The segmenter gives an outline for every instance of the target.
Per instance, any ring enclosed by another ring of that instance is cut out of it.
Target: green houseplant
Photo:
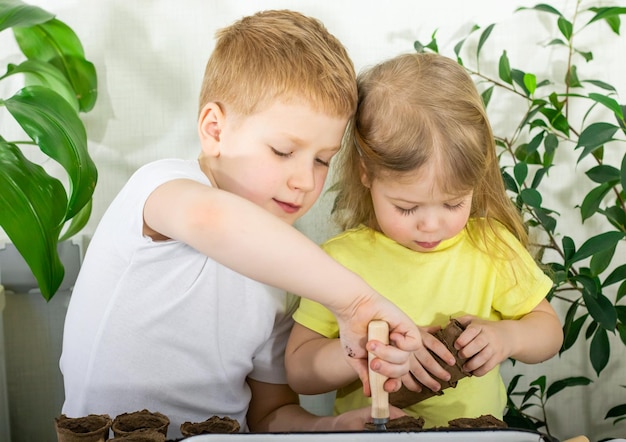
[[[97,179],[97,169],[88,152],[86,130],[78,114],[89,111],[94,107],[97,96],[97,76],[93,64],[86,59],[80,41],[72,29],[45,10],[16,0],[0,0],[0,32],[11,29],[25,60],[17,64],[8,64],[0,82],[22,75],[26,85],[9,97],[0,97],[0,110],[5,111],[18,124],[26,139],[15,141],[5,139],[5,133],[0,135],[0,225],[30,268],[45,299],[49,300],[57,291],[63,279],[64,269],[57,251],[58,243],[76,234],[86,223],[90,215],[92,198]],[[49,158],[62,167],[65,185],[51,169]]]
[[[539,4],[531,8],[518,8],[517,14],[531,14],[552,25],[541,46],[532,39],[519,44],[536,45],[534,51],[548,50],[562,62],[562,70],[554,69],[551,74],[538,74],[513,67],[516,61],[509,58],[509,51],[493,52],[483,50],[496,24],[485,27],[474,26],[467,36],[454,44],[453,54],[444,54],[456,59],[474,77],[488,111],[493,115],[506,115],[507,125],[493,124],[502,171],[508,191],[525,219],[539,260],[553,280],[555,286],[548,297],[558,310],[565,312],[563,329],[565,337],[561,355],[577,345],[586,348],[589,363],[597,377],[569,376],[549,382],[545,374],[522,386],[523,368],[513,377],[508,388],[509,401],[505,419],[511,426],[538,429],[551,433],[547,402],[559,402],[557,394],[565,389],[603,381],[603,371],[611,359],[611,350],[622,351],[626,343],[626,262],[623,251],[626,234],[626,143],[625,106],[616,100],[616,89],[604,80],[579,76],[578,65],[593,62],[593,51],[577,44],[579,36],[607,25],[615,37],[620,35],[621,15],[626,14],[626,7],[584,7],[578,0],[570,17],[549,4]],[[560,166],[575,174],[576,187],[582,189],[583,195],[567,203],[578,212],[577,219],[563,220],[549,201],[560,174],[554,171]],[[626,403],[608,408],[603,417],[614,422],[616,434],[626,434]],[[440,52],[435,31],[427,43],[415,42],[415,50]],[[587,233],[590,220],[598,226],[595,232]],[[584,231],[585,237],[577,242],[572,238]],[[626,388],[623,378],[617,388]]]

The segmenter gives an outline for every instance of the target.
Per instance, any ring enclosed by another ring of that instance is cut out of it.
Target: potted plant
[[[9,97],[0,97],[0,105],[17,124],[24,136],[23,140],[6,139],[7,134],[0,134],[0,225],[30,269],[44,298],[48,301],[56,293],[63,279],[64,269],[57,248],[59,242],[72,237],[86,224],[91,212],[92,197],[97,181],[97,169],[88,152],[86,131],[80,116],[80,112],[88,112],[94,107],[97,97],[97,76],[93,64],[86,59],[81,43],[72,29],[49,12],[18,0],[0,0],[0,32],[10,28],[25,59],[18,64],[9,63],[0,81],[22,75],[26,85]],[[66,185],[55,175],[59,166]]]
[[[534,14],[550,25],[555,35],[547,35],[541,45],[529,36],[519,44],[534,45],[533,53],[549,49],[560,63],[550,63],[551,69],[536,65],[537,73],[513,67],[522,61],[509,58],[512,51],[502,50],[497,60],[489,57],[490,52],[483,50],[496,25],[473,27],[468,36],[455,43],[452,55],[474,77],[490,116],[507,116],[501,124],[493,123],[502,171],[510,195],[525,218],[537,257],[555,283],[548,298],[558,311],[564,312],[564,341],[560,356],[574,348],[588,352],[588,362],[597,376],[596,380],[584,375],[568,375],[549,382],[547,375],[541,374],[525,386],[521,381],[528,368],[513,364],[513,374],[508,388],[509,402],[505,419],[511,426],[539,429],[552,434],[550,405],[562,414],[569,404],[559,401],[557,394],[568,388],[608,382],[620,391],[625,388],[626,378],[615,380],[615,373],[604,372],[610,361],[612,349],[623,354],[626,341],[626,265],[623,252],[626,235],[626,106],[617,102],[617,90],[603,79],[583,77],[576,66],[593,61],[593,51],[579,43],[577,37],[608,24],[608,34],[620,35],[621,15],[626,14],[626,7],[584,6],[578,1],[573,4],[574,11],[568,16],[551,5],[539,4],[531,8],[518,8],[517,14]],[[570,200],[566,203],[576,216],[563,220],[555,207],[553,195],[560,186],[559,167],[574,175],[573,186],[563,192]],[[626,420],[626,404],[607,404],[602,416],[617,426],[612,431],[623,436]],[[440,52],[435,31],[427,43],[415,42],[415,50]],[[595,222],[596,229],[588,229],[589,222]]]

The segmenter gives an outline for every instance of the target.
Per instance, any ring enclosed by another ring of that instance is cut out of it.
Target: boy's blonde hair
[[[209,102],[218,102],[224,111],[246,116],[263,109],[278,100],[285,102],[304,102],[315,110],[337,117],[351,117],[356,107],[357,94],[355,69],[344,46],[316,19],[288,10],[268,10],[245,17],[217,32],[215,48],[207,63],[200,95],[200,109]]]
[[[349,130],[348,145],[340,154],[337,172],[338,183],[334,186],[339,190],[335,204],[335,213],[340,226],[345,229],[364,224],[377,229],[376,219],[369,191],[361,182],[362,170],[371,178],[378,177],[400,178],[409,174],[415,174],[422,166],[436,167],[440,189],[453,195],[463,195],[473,190],[473,199],[470,217],[484,217],[490,226],[493,220],[499,221],[526,246],[527,236],[520,214],[506,193],[497,158],[494,139],[482,100],[470,76],[457,62],[439,54],[418,53],[401,55],[379,64],[359,75],[357,82],[359,93],[358,108]]]

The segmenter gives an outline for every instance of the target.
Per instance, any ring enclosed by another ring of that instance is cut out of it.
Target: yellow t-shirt
[[[477,229],[477,224],[485,220],[471,220],[465,229],[455,237],[441,243],[433,251],[426,253],[416,252],[402,246],[380,233],[364,227],[348,230],[329,240],[322,246],[329,255],[360,276],[377,291],[391,300],[421,326],[434,325],[445,326],[450,318],[468,314],[491,320],[516,319],[532,311],[551,289],[552,281],[536,264],[524,247],[502,226],[498,224],[498,241],[504,241],[511,249],[503,248],[507,257],[494,258],[483,252],[470,238],[468,231],[474,231],[472,238],[482,238]],[[461,417],[477,417],[483,414],[490,414],[501,419],[506,403],[506,391],[498,367],[483,377],[473,376],[459,380],[457,387],[444,390],[444,394],[427,399],[404,410],[410,415],[424,417],[425,427],[446,426],[449,420]],[[293,318],[300,324],[329,338],[338,338],[338,325],[332,313],[320,304],[303,298]],[[357,380],[351,384],[338,390],[334,408],[337,414],[369,405],[371,400],[363,395],[361,382]],[[488,235],[495,240],[494,234],[487,228]]]

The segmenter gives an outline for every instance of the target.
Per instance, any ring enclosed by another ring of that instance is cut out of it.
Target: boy
[[[396,346],[407,351],[423,348],[418,330],[406,316],[357,277],[334,261],[290,225],[312,207],[322,190],[331,158],[338,151],[347,122],[356,107],[356,82],[353,66],[342,45],[316,20],[288,11],[266,11],[243,19],[218,33],[217,45],[208,62],[201,91],[198,129],[202,152],[197,161],[163,160],[148,164],[134,174],[103,217],[89,247],[68,308],[61,361],[66,396],[63,413],[73,418],[91,413],[116,415],[146,408],[170,417],[170,435],[177,436],[182,421],[202,421],[215,414],[238,419],[244,432],[361,429],[370,412],[366,408],[344,417],[316,417],[299,408],[297,395],[286,385],[283,354],[296,302],[284,290],[319,301],[339,316],[345,353],[363,381],[367,380],[364,339],[367,322],[376,317],[389,321]],[[408,372],[408,353],[373,343],[368,348],[378,351],[377,370],[391,377],[389,388],[397,388],[400,377]],[[390,351],[402,357],[388,358]]]

